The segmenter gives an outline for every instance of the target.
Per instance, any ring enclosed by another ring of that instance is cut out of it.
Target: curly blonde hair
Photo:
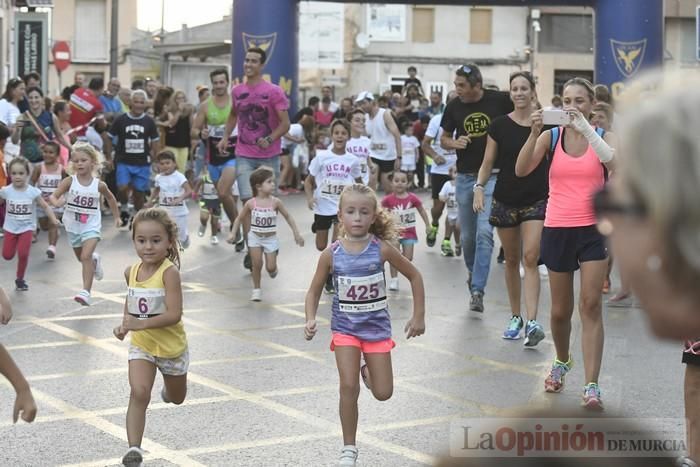
[[[339,205],[339,211],[342,211],[343,201],[347,196],[353,194],[365,196],[372,200],[376,216],[374,221],[370,227],[369,232],[382,240],[393,242],[399,238],[399,229],[392,215],[380,205],[375,192],[369,187],[363,184],[355,183],[344,188],[340,196]],[[344,236],[345,232],[341,221],[340,226],[339,234]]]
[[[143,221],[153,221],[162,225],[167,233],[170,246],[167,251],[167,257],[179,270],[180,266],[180,261],[179,250],[180,246],[178,238],[178,229],[176,224],[164,209],[157,207],[144,209],[138,211],[133,220],[132,233],[132,239],[134,241],[138,224]]]
[[[93,146],[89,143],[84,141],[78,141],[72,145],[71,150],[71,157],[75,152],[80,152],[86,155],[91,159],[92,163],[92,175],[96,177],[99,172],[100,166],[100,154],[98,150]]]

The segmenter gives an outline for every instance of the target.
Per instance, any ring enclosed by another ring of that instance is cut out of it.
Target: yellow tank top
[[[157,271],[150,277],[143,281],[137,281],[137,274],[142,263],[135,264],[130,268],[127,297],[127,312],[138,319],[148,319],[160,315],[166,311],[165,300],[165,290],[163,278],[164,271],[175,264],[166,258]],[[173,325],[161,328],[155,328],[136,331],[132,331],[131,343],[148,353],[154,356],[162,358],[175,358],[182,354],[187,348],[187,341],[182,320]]]

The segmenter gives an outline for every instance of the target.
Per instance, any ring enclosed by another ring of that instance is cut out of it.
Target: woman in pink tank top
[[[570,352],[571,319],[574,311],[574,272],[580,268],[579,312],[581,321],[583,359],[586,385],[583,390],[583,407],[596,410],[603,409],[598,381],[603,350],[602,287],[607,268],[607,254],[604,237],[597,230],[592,198],[603,186],[614,155],[615,136],[609,132],[602,135],[587,122],[595,102],[592,84],[585,79],[575,78],[564,84],[563,96],[564,108],[569,114],[571,123],[559,128],[557,132],[550,130],[541,133],[543,125],[541,110],[532,115],[532,128],[530,136],[520,152],[516,165],[516,176],[526,176],[547,156],[549,160],[549,196],[541,242],[541,258],[549,270],[551,298],[551,329],[556,351],[556,357],[545,383],[545,391],[557,393],[563,389],[566,374],[570,371],[573,364]],[[557,140],[552,147],[554,133]]]

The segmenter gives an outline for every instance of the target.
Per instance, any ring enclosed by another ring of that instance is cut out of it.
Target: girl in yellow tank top
[[[125,276],[128,288],[122,324],[114,329],[114,334],[120,341],[131,331],[132,336],[129,351],[129,379],[131,390],[126,425],[129,448],[122,460],[123,465],[141,465],[144,453],[141,446],[145,424],[145,417],[157,368],[162,373],[164,381],[161,397],[165,403],[181,404],[186,397],[189,356],[186,336],[182,322],[182,292],[179,271],[179,251],[177,227],[163,208],[152,208],[139,211],[133,222],[133,242],[140,261],[126,269]]]

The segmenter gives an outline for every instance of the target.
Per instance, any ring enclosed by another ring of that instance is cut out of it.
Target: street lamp
[[[530,56],[530,70],[532,74],[534,74],[535,68],[535,62],[536,56],[538,49],[539,38],[539,34],[541,31],[541,25],[539,20],[541,16],[541,13],[539,9],[533,9],[530,14],[533,33],[532,48]]]

